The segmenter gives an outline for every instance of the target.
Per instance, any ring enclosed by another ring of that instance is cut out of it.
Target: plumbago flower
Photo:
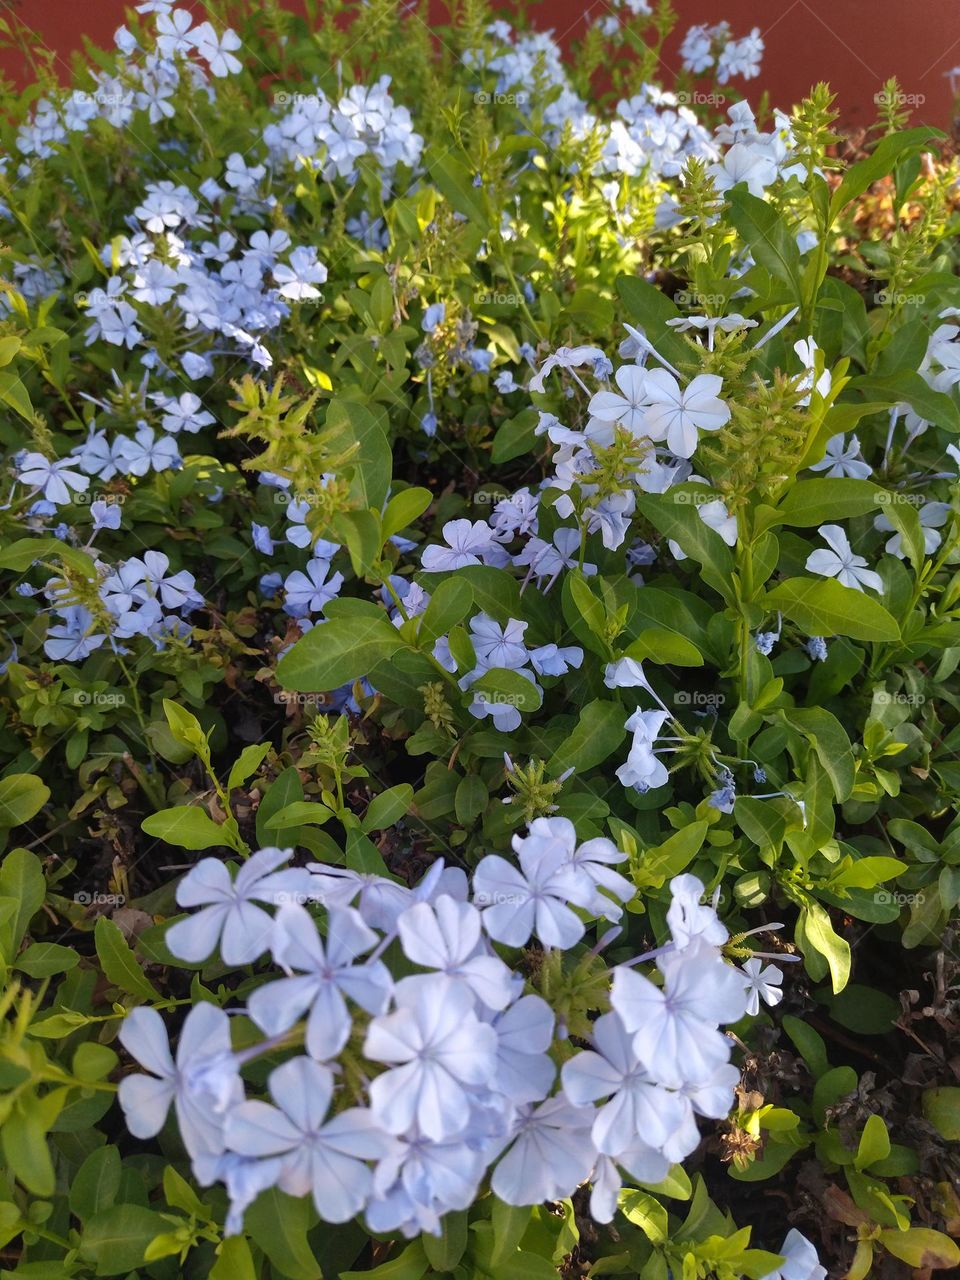
[[[172,1102],[175,1107],[181,1138],[193,1161],[223,1153],[223,1116],[229,1104],[243,1101],[243,1090],[232,1055],[228,1016],[215,1005],[204,1002],[191,1009],[182,1027],[175,1061],[171,1054],[162,1017],[153,1008],[134,1008],[121,1026],[120,1040],[129,1053],[151,1074],[126,1076],[119,1085],[119,1096],[130,1131],[138,1138],[152,1137],[161,1130]],[[209,1069],[220,1067],[222,1087],[211,1092],[206,1082],[215,1078]]]
[[[184,880],[182,898],[201,910],[167,930],[171,951],[201,959],[219,946],[223,963],[239,965],[268,951],[285,976],[264,976],[246,995],[246,1012],[269,1038],[232,1050],[229,1015],[211,1002],[195,1006],[184,1023],[174,1061],[157,1011],[136,1008],[121,1028],[121,1042],[151,1073],[124,1077],[119,1098],[134,1136],[157,1134],[172,1102],[198,1181],[224,1181],[232,1201],[227,1230],[239,1231],[247,1205],[268,1185],[312,1200],[322,1219],[337,1223],[364,1213],[371,1231],[440,1232],[444,1214],[471,1203],[486,1176],[498,1197],[515,1206],[562,1198],[592,1179],[592,1211],[601,1221],[612,1218],[622,1175],[655,1183],[699,1144],[698,1115],[719,1119],[729,1111],[739,1074],[729,1061],[732,1044],[719,1027],[742,1017],[759,989],[769,999],[779,975],[771,968],[742,972],[722,958],[727,932],[694,876],[674,880],[666,918],[672,937],[654,954],[662,988],[628,963],[614,968],[608,990],[612,1009],[586,1025],[589,1047],[566,1053],[559,1077],[553,1051],[566,1035],[549,1000],[529,986],[513,950],[536,936],[558,954],[578,944],[587,918],[617,918],[631,884],[611,868],[625,857],[606,839],[578,842],[572,822],[546,817],[513,841],[520,868],[493,854],[476,868],[471,902],[466,882],[439,862],[413,891],[374,874],[352,881],[325,867],[280,869],[289,852],[261,849],[233,879],[206,859]],[[248,1094],[240,1073],[251,1059],[263,1053],[287,1054],[266,1079],[269,1101]],[[385,915],[385,897],[363,892],[379,881],[402,895]],[[323,900],[319,922],[309,904]]]
[[[496,1031],[477,1017],[471,992],[462,984],[445,976],[417,976],[401,980],[394,994],[395,1011],[372,1021],[363,1047],[366,1058],[388,1064],[388,1069],[372,1081],[370,1089],[372,1111],[387,1132],[399,1135],[415,1124],[425,1136],[437,1141],[461,1134],[469,1108],[471,1088],[493,1084],[496,1062]]]
[[[290,858],[290,849],[268,848],[255,853],[240,869],[234,879],[220,859],[205,858],[182,879],[177,889],[177,901],[182,907],[202,907],[199,912],[174,923],[166,932],[166,944],[176,957],[195,963],[207,959],[219,945],[225,964],[236,965],[251,963],[269,950],[274,936],[274,919],[258,904],[295,901],[309,893],[311,885],[310,873],[297,869],[276,870]]]
[[[305,1044],[310,1054],[320,1061],[336,1055],[347,1042],[352,1025],[345,996],[372,1014],[383,1012],[390,1000],[392,977],[381,961],[359,962],[359,957],[376,945],[379,936],[365,924],[359,913],[350,908],[330,909],[325,940],[321,938],[309,913],[297,903],[283,903],[277,914],[272,949],[274,958],[291,976],[264,985],[251,994],[248,1006],[251,1017],[267,1034],[275,1035],[286,1030],[308,1011]]]
[[[569,948],[583,936],[584,923],[570,907],[571,903],[587,908],[596,896],[594,883],[583,867],[575,864],[567,830],[570,824],[561,819],[541,819],[539,831],[532,830],[526,838],[513,837],[513,846],[520,864],[519,869],[499,855],[488,855],[478,864],[473,881],[476,902],[483,908],[483,926],[492,939],[514,946],[523,946],[533,933],[547,946]]]
[[[818,549],[811,553],[806,562],[807,569],[822,576],[836,578],[842,585],[860,591],[866,588],[883,593],[883,580],[877,572],[869,569],[867,560],[853,551],[845,531],[838,525],[829,524],[821,527],[820,532],[829,549]]]
[[[231,1111],[225,1123],[224,1144],[237,1154],[251,1158],[280,1157],[275,1180],[280,1189],[294,1196],[312,1195],[317,1211],[330,1223],[346,1222],[360,1212],[369,1198],[373,1176],[368,1160],[388,1156],[394,1144],[367,1108],[352,1107],[327,1118],[335,1084],[330,1069],[306,1058],[296,1058],[276,1068],[270,1075],[269,1088],[275,1106],[256,1100],[243,1102]]]

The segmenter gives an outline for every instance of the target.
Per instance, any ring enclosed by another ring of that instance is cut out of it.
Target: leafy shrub
[[[149,2],[61,88],[41,60],[34,89],[6,103],[0,393],[7,483],[0,521],[5,633],[0,701],[0,945],[6,978],[0,1059],[3,1244],[16,1276],[458,1276],[800,1277],[847,1276],[922,1274],[958,1264],[955,914],[960,892],[958,709],[960,283],[955,272],[956,170],[935,129],[907,127],[891,82],[866,151],[843,161],[828,88],[760,122],[729,86],[756,73],[763,40],[721,24],[685,34],[682,73],[668,93],[654,82],[671,7],[631,0],[593,26],[569,61],[550,37],[497,22],[474,0],[439,30],[387,0],[293,16],[274,6],[211,5],[205,22]]]

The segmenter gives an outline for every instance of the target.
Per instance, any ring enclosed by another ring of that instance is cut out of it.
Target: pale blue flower
[[[255,1022],[271,1037],[290,1028],[301,1017],[308,1012],[305,1041],[308,1052],[319,1061],[340,1053],[349,1037],[353,1022],[344,997],[349,997],[369,1013],[380,1014],[387,1008],[393,984],[390,974],[383,962],[357,963],[359,957],[377,943],[377,935],[365,925],[358,912],[350,908],[334,908],[327,913],[327,934],[322,940],[309,913],[297,903],[281,904],[274,922],[272,949],[275,961],[290,975],[257,988],[248,999],[248,1011]]]
[[[368,1028],[363,1051],[365,1058],[388,1064],[390,1068],[374,1078],[369,1089],[373,1114],[387,1131],[399,1135],[416,1123],[425,1135],[436,1140],[457,1136],[466,1127],[471,1090],[492,1085],[496,1066],[496,1032],[476,1017],[473,995],[465,984],[443,975],[407,977],[396,986],[395,1011],[373,1019]]]
[[[224,964],[235,966],[250,964],[271,948],[275,920],[258,903],[274,904],[307,899],[311,876],[303,869],[276,870],[290,858],[291,850],[272,847],[257,851],[242,865],[234,878],[220,858],[203,858],[177,885],[177,903],[184,907],[202,907],[200,911],[170,925],[165,934],[166,945],[175,956],[190,963],[201,963],[219,947]]]
[[[119,1083],[118,1096],[129,1131],[139,1140],[154,1137],[164,1125],[171,1102],[175,1108],[181,1140],[193,1159],[219,1156],[223,1151],[223,1117],[228,1108],[243,1099],[243,1089],[232,1063],[229,1018],[217,1005],[202,1000],[190,1010],[180,1032],[175,1062],[171,1054],[164,1022],[156,1010],[141,1006],[130,1011],[120,1026],[119,1039],[125,1050],[152,1074],[128,1074]],[[210,1078],[204,1071],[212,1066],[218,1073],[218,1086],[213,1097],[209,1091]]]
[[[372,1171],[367,1161],[383,1158],[391,1152],[394,1143],[365,1108],[351,1107],[327,1119],[333,1092],[332,1072],[311,1059],[300,1056],[281,1065],[271,1073],[268,1084],[275,1106],[259,1101],[246,1101],[235,1107],[225,1119],[225,1141],[230,1150],[247,1157],[281,1159],[276,1185],[290,1196],[301,1197],[310,1194],[323,1221],[345,1223],[361,1211],[372,1189]]]
[[[398,930],[404,954],[415,964],[438,971],[465,983],[481,1003],[489,1009],[503,1010],[514,996],[514,976],[508,967],[483,944],[480,914],[473,905],[442,895],[434,903],[420,902],[409,908],[398,919]]]

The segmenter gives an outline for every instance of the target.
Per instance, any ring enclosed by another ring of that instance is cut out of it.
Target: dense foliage
[[[62,86],[19,28],[4,23],[3,38],[33,60],[34,87],[6,95],[0,199],[0,577],[0,955],[5,969],[0,1047],[0,1240],[11,1275],[269,1280],[572,1277],[902,1277],[960,1265],[957,903],[960,899],[960,303],[955,163],[936,129],[908,127],[895,80],[877,92],[878,120],[858,150],[839,136],[825,85],[791,110],[753,114],[737,87],[756,74],[764,42],[723,22],[684,33],[678,82],[657,83],[671,5],[622,0],[572,51],[469,0],[442,29],[392,0],[310,5],[301,19],[272,4],[208,3],[206,20],[150,0]]]

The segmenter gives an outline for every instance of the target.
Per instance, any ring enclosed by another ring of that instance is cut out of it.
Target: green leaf
[[[270,819],[292,804],[303,801],[303,787],[297,770],[294,766],[290,766],[279,774],[270,786],[266,788],[256,814],[256,834],[260,847],[271,845],[271,833],[267,825]],[[287,837],[292,846],[298,843],[298,831],[290,830]]]
[[[456,573],[440,582],[420,619],[417,634],[417,642],[420,647],[432,649],[437,639],[445,635],[465,618],[474,605],[474,593],[471,584]]]
[[[457,821],[463,825],[470,825],[476,820],[486,807],[489,797],[488,789],[481,777],[476,774],[471,774],[464,777],[457,786],[455,798],[455,812]]]
[[[483,565],[473,565],[456,570],[457,577],[466,581],[472,586],[476,607],[502,624],[510,617],[521,619],[525,616],[521,602],[519,582],[505,570]],[[448,578],[448,574],[425,575],[426,585],[433,580],[438,584]],[[428,586],[432,591],[436,588]]]
[[[17,957],[14,967],[34,978],[38,979],[65,972],[75,967],[80,959],[79,953],[72,948],[53,943],[33,943]]]
[[[218,1247],[217,1258],[209,1273],[209,1280],[258,1280],[259,1271],[255,1266],[249,1244],[243,1234],[224,1238]]]
[[[41,809],[50,797],[50,790],[35,774],[16,773],[0,778],[0,828],[12,828],[30,821]]]
[[[115,1050],[91,1040],[80,1044],[74,1052],[72,1066],[74,1075],[83,1081],[94,1082],[105,1078],[116,1066],[119,1060]]]
[[[859,1035],[880,1035],[890,1031],[901,1010],[898,1002],[884,992],[856,983],[850,983],[836,996],[817,995],[825,1004],[833,1021]]]
[[[124,1276],[133,1271],[143,1262],[145,1253],[152,1240],[166,1232],[170,1224],[161,1214],[136,1204],[122,1204],[106,1209],[94,1215],[85,1225],[80,1245],[80,1255],[84,1260],[96,1264],[96,1276]]]
[[[837,718],[823,708],[790,708],[781,712],[783,719],[807,738],[831,780],[837,801],[841,803],[849,798],[854,786],[855,776],[855,762],[851,745],[846,732]]]
[[[228,793],[237,787],[241,786],[257,769],[271,748],[270,741],[260,744],[251,744],[244,749],[231,768],[229,774],[226,788]]]
[[[509,1257],[515,1253],[530,1224],[533,1209],[527,1206],[511,1206],[493,1195],[492,1200],[491,1218],[493,1243],[487,1263],[487,1269],[493,1274],[497,1274],[497,1268]]]
[[[385,540],[413,524],[428,508],[433,499],[432,493],[423,487],[411,487],[396,494],[391,498],[384,511],[382,518],[382,532]]]
[[[413,797],[414,789],[410,784],[402,783],[394,786],[376,796],[371,802],[362,821],[361,827],[364,833],[386,829],[395,825],[409,810]]]
[[[634,1225],[640,1228],[650,1241],[655,1244],[663,1244],[668,1238],[668,1215],[664,1206],[651,1195],[637,1190],[625,1189],[620,1192],[618,1207],[627,1219]]]
[[[602,639],[605,631],[606,611],[602,602],[594,592],[584,574],[578,569],[572,569],[566,576],[564,587],[577,612],[593,636]]]
[[[7,404],[29,423],[34,420],[35,412],[28,392],[21,378],[13,371],[1,371],[0,376],[0,400]]]
[[[106,916],[100,916],[96,923],[94,934],[96,950],[102,970],[108,981],[127,993],[148,1001],[158,1001],[162,998],[145,976],[133,952],[119,927]]]
[[[497,464],[502,464],[522,455],[531,453],[536,445],[535,429],[539,421],[539,414],[536,409],[528,408],[501,423],[494,437],[491,449],[491,460]]]
[[[751,842],[757,845],[763,853],[778,855],[786,833],[788,820],[782,805],[770,801],[760,800],[747,794],[735,797],[734,814],[737,824]]]
[[[19,351],[22,345],[22,341],[20,337],[13,335],[0,338],[0,367],[4,367],[10,363]]]
[[[705,820],[698,820],[676,832],[659,845],[643,850],[630,866],[635,878],[641,883],[658,886],[684,870],[698,853],[707,834],[708,824]]]
[[[786,580],[767,593],[763,600],[764,609],[782,612],[809,635],[825,637],[840,635],[863,641],[888,642],[900,640],[900,630],[894,617],[879,603],[864,592],[849,588],[832,579],[819,580],[805,577],[795,577]]]
[[[631,322],[642,329],[650,341],[665,358],[677,365],[690,361],[690,351],[683,339],[667,325],[667,321],[680,317],[680,311],[667,294],[640,276],[620,275],[616,281],[616,288]]]
[[[895,877],[907,869],[907,864],[899,859],[883,855],[867,855],[862,857],[845,861],[829,879],[826,884],[832,892],[845,888],[862,888],[869,889]]]
[[[121,1159],[118,1147],[111,1145],[105,1145],[96,1149],[85,1159],[74,1177],[69,1196],[70,1211],[83,1222],[112,1205],[117,1197],[121,1180]]]
[[[392,475],[392,452],[387,434],[388,424],[386,410],[380,408],[376,414],[365,405],[351,400],[339,399],[330,402],[325,419],[325,433],[330,449],[336,451],[353,449],[345,470],[351,474],[349,497],[362,509],[382,510],[388,494]]]
[[[720,535],[704,523],[698,513],[698,505],[702,496],[696,486],[680,485],[663,494],[638,495],[636,502],[638,511],[644,516],[666,537],[678,543],[683,552],[703,566],[703,579],[732,604],[734,597],[732,580],[735,564],[733,554]]]
[[[407,646],[389,621],[365,617],[333,618],[316,626],[298,641],[280,660],[277,667],[277,678],[283,687],[301,692],[329,692],[364,676],[378,664]]]
[[[627,716],[624,708],[620,703],[597,699],[586,704],[581,711],[579,721],[555,752],[549,763],[549,772],[555,776],[571,767],[579,774],[600,764],[619,748],[626,735],[625,723]]]
[[[953,399],[945,393],[933,390],[920,374],[909,368],[885,375],[870,374],[852,379],[848,387],[848,391],[860,393],[869,401],[889,405],[905,402],[921,417],[954,434],[960,433],[960,413]]]
[[[203,809],[196,805],[183,805],[163,810],[144,819],[141,825],[144,832],[171,845],[191,850],[199,850],[215,847],[229,846],[230,842],[226,837],[223,827],[212,820]]]
[[[44,1039],[63,1039],[74,1031],[88,1025],[93,1019],[82,1013],[70,1010],[66,1010],[62,1012],[44,1013],[39,1014],[30,1025],[27,1033],[34,1037]]]
[[[179,1209],[192,1216],[200,1216],[204,1211],[204,1206],[196,1193],[187,1181],[171,1164],[164,1169],[162,1181],[164,1197],[168,1206]]]
[[[857,1170],[863,1170],[878,1161],[886,1158],[890,1153],[891,1146],[886,1124],[878,1114],[868,1116],[859,1140],[857,1152],[854,1158],[854,1165]]]
[[[540,1254],[527,1250],[520,1250],[515,1254],[510,1256],[498,1267],[497,1280],[557,1280],[557,1269],[553,1262]]]
[[[428,171],[433,182],[452,208],[465,216],[483,230],[488,226],[489,219],[479,190],[473,186],[472,175],[463,164],[447,150],[428,159]]]
[[[646,1183],[642,1184],[646,1189],[653,1192],[657,1195],[684,1201],[690,1200],[692,1193],[692,1182],[681,1164],[673,1164],[666,1177],[656,1184]]]
[[[539,687],[513,670],[493,667],[488,669],[463,695],[466,702],[482,702],[513,707],[523,712],[536,711],[542,704],[542,692]]]
[[[450,630],[449,641],[450,653],[457,666],[458,671],[463,672],[471,671],[476,665],[476,656],[470,636],[464,628],[458,625]]]
[[[373,874],[392,879],[379,848],[358,828],[352,827],[347,830],[346,839],[345,861],[348,868],[363,874]]]
[[[782,1022],[783,1027],[805,1061],[815,1080],[824,1074],[830,1067],[824,1040],[812,1027],[792,1015],[784,1015]]]
[[[395,1257],[370,1270],[341,1272],[339,1280],[421,1280],[430,1267],[421,1236]]]
[[[368,576],[379,556],[383,541],[379,516],[376,511],[356,509],[337,513],[331,523],[331,527],[340,541],[346,544],[354,573],[361,578]]]
[[[794,301],[800,302],[802,297],[802,272],[800,256],[794,231],[785,215],[771,203],[750,194],[743,185],[738,185],[726,193],[730,220],[749,247],[755,261],[766,269],[772,277],[786,284]]]
[[[886,136],[878,144],[870,156],[849,167],[832,196],[830,204],[830,217],[831,223],[846,204],[862,195],[872,184],[892,172],[897,162],[908,150],[924,148],[935,140],[944,136],[940,130],[927,126],[899,131]]]
[[[693,642],[676,632],[665,628],[644,628],[624,651],[624,655],[640,661],[648,661],[659,664],[693,667],[702,666],[704,662],[703,656]]]
[[[16,541],[0,551],[0,569],[6,569],[15,572],[24,572],[36,561],[59,560],[76,570],[88,579],[95,579],[97,575],[93,560],[88,554],[67,544],[52,538],[25,538]]]
[[[841,477],[800,480],[794,484],[776,509],[777,522],[798,527],[812,527],[868,513],[887,501],[888,495],[878,486],[866,480]]]
[[[960,1141],[960,1087],[948,1086],[924,1090],[921,1100],[924,1118],[935,1128],[943,1139],[954,1142]]]
[[[466,1210],[445,1213],[440,1223],[441,1234],[437,1236],[424,1233],[421,1238],[427,1259],[434,1271],[441,1273],[453,1272],[460,1262],[466,1250],[468,1239],[468,1215]]]
[[[915,570],[919,572],[926,557],[924,532],[917,509],[913,503],[906,501],[896,501],[901,495],[889,494],[889,501],[883,506],[883,513],[900,537],[902,550]]]
[[[32,852],[24,849],[14,849],[5,858],[0,866],[0,895],[11,900],[17,904],[14,914],[0,923],[0,943],[3,955],[9,964],[13,960],[32,918],[42,905],[46,895],[46,884],[41,862]]]
[[[0,1143],[7,1165],[19,1182],[36,1196],[45,1198],[53,1195],[55,1184],[55,1175],[46,1137],[46,1128],[41,1117],[39,1100],[33,1095],[27,1094],[19,1097],[5,1118],[0,1131]]]
[[[801,911],[802,930],[805,940],[826,959],[831,976],[832,988],[835,994],[843,989],[849,978],[851,962],[850,944],[835,933],[828,912],[817,902],[810,898]]]
[[[960,1248],[950,1237],[936,1230],[919,1227],[911,1227],[904,1231],[889,1229],[880,1231],[879,1240],[887,1251],[913,1268],[915,1274],[924,1273],[931,1269],[946,1269],[960,1266]]]
[[[273,1267],[287,1280],[317,1280],[323,1273],[308,1240],[308,1233],[317,1222],[317,1215],[309,1197],[294,1198],[272,1187],[261,1194],[247,1210],[244,1216],[245,1231],[266,1255]]]
[[[272,832],[287,830],[304,825],[323,825],[333,816],[333,812],[324,805],[313,801],[295,801],[280,809],[275,813],[265,818],[263,823],[265,831]]]

